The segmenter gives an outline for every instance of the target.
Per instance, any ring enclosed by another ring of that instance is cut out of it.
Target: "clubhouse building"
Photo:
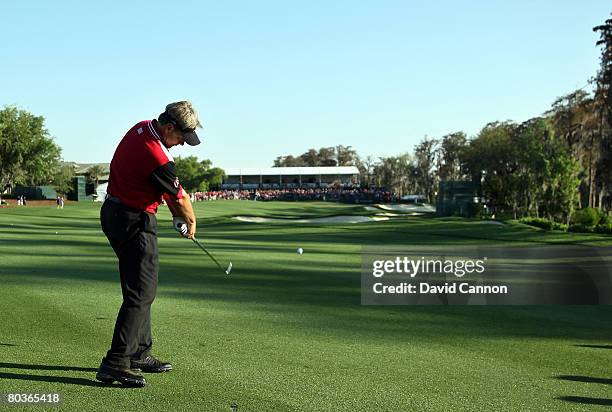
[[[221,189],[278,189],[301,188],[323,188],[331,186],[338,187],[350,187],[359,185],[359,170],[354,166],[339,166],[337,167],[279,167],[257,168],[231,168],[225,169],[226,177],[221,185]]]

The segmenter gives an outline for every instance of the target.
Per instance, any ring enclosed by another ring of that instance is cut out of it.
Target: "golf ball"
[[[303,250],[302,248],[298,248],[297,251],[297,253],[301,255],[302,253],[303,255]]]
[[[55,232],[55,234],[58,234],[58,232]]]

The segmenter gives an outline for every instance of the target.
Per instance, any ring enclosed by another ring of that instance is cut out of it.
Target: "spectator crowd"
[[[227,200],[244,200],[267,201],[279,200],[290,201],[311,201],[315,200],[343,202],[346,203],[389,203],[396,200],[396,197],[389,191],[382,189],[348,188],[335,189],[325,188],[297,188],[295,189],[227,190],[200,192],[196,192],[192,194],[192,201]]]

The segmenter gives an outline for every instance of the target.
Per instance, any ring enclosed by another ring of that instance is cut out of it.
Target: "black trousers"
[[[116,201],[107,199],[101,208],[100,217],[102,228],[119,260],[119,269],[123,301],[116,320],[111,346],[102,362],[111,366],[121,368],[130,368],[130,360],[143,359],[150,354],[152,345],[150,308],[155,298],[158,279],[158,267],[157,224],[155,215],[127,207]]]

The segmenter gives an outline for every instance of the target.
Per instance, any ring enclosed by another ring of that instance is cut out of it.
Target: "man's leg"
[[[143,307],[141,314],[141,322],[137,334],[135,342],[136,348],[135,352],[131,352],[131,368],[140,370],[144,372],[154,372],[152,373],[167,372],[173,369],[170,363],[160,361],[151,355],[152,340],[151,327],[151,304]],[[154,286],[156,287],[157,283],[158,261],[158,254],[156,232],[156,220],[154,215],[146,214],[143,215],[144,223],[144,229],[146,234],[152,234],[151,245],[146,248],[147,254],[144,260],[155,268],[155,278]],[[155,289],[151,287],[153,293],[152,298],[155,296]]]
[[[104,361],[112,366],[130,368],[130,360],[137,356],[143,327],[148,330],[149,344],[150,351],[150,307],[155,297],[157,285],[158,267],[157,238],[155,234],[147,232],[140,232],[126,243],[119,251],[119,263],[123,296],[123,303],[118,314],[111,346]]]
[[[150,308],[145,315],[143,323],[142,323],[139,335],[139,340],[138,349],[135,357],[133,358],[136,360],[144,359],[151,354],[152,343],[151,324],[151,313]]]
[[[118,203],[106,200],[101,208],[100,217],[102,228],[110,243],[119,259],[119,264],[123,302],[117,318],[111,349],[103,359],[96,375],[97,380],[108,383],[119,382],[124,386],[141,387],[146,385],[144,378],[130,369],[130,358],[124,352],[129,351],[131,341],[138,341],[130,336],[130,330],[139,330],[138,319],[139,308],[149,306],[155,295],[155,290],[151,292],[146,279],[154,277],[153,284],[156,288],[157,274],[157,259],[156,238],[154,234],[155,255],[154,266],[147,262],[147,252],[150,239],[143,232],[142,216],[140,212],[129,211]],[[141,279],[140,273],[144,273],[144,280]]]

